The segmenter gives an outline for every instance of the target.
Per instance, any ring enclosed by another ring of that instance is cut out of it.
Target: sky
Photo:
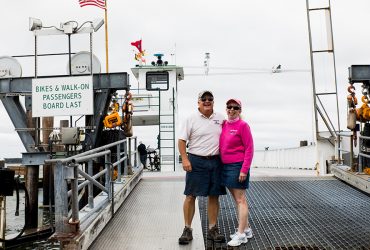
[[[313,118],[312,88],[306,4],[306,0],[233,0],[229,1],[209,0],[196,0],[128,1],[108,0],[109,72],[130,72],[130,82],[136,81],[129,68],[135,67],[134,50],[130,43],[140,39],[147,54],[146,58],[148,62],[153,61],[153,53],[165,53],[164,59],[173,64],[184,67],[185,79],[179,83],[179,122],[183,120],[197,109],[197,93],[205,89],[213,90],[215,98],[215,110],[225,114],[225,102],[230,98],[239,98],[243,104],[242,116],[250,125],[253,135],[256,149],[297,147],[302,140],[313,141]],[[28,17],[40,18],[45,26],[58,26],[62,22],[73,20],[80,24],[98,18],[104,18],[104,11],[96,7],[79,7],[78,0],[14,0],[10,1],[0,0],[4,2],[0,11],[0,35],[0,56],[28,55],[34,53],[34,36],[28,29]],[[331,6],[340,115],[341,129],[345,129],[348,66],[355,64],[370,64],[370,34],[368,27],[368,14],[370,10],[370,0],[337,0],[332,2]],[[0,141],[7,142],[0,145],[0,157],[20,157],[20,153],[25,151],[2,104],[0,102]],[[66,75],[68,57],[44,57],[39,59],[38,75]],[[67,36],[50,36],[39,38],[39,53],[59,53],[68,51]],[[102,28],[93,35],[93,52],[100,59],[103,74],[105,70],[105,46],[104,29]],[[89,38],[84,34],[72,38],[72,52],[89,51]],[[135,128],[134,133],[147,144],[152,145],[156,142],[149,128]],[[23,70],[23,76],[34,76],[33,58],[18,58]],[[320,17],[312,18],[318,29],[315,44],[322,45],[326,37],[320,28],[325,26]],[[333,66],[320,57],[316,62],[322,72],[330,72]],[[209,75],[204,75],[203,63],[206,52],[210,53],[210,64]],[[277,74],[270,73],[270,69],[278,64],[282,65],[283,71]],[[312,7],[323,7],[317,2],[328,2],[310,0]],[[330,86],[323,85],[323,91],[331,91]],[[333,81],[322,77],[327,82]]]

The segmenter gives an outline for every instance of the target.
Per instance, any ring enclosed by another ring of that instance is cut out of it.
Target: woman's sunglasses
[[[232,110],[230,109],[236,110],[240,110],[240,107],[238,106],[227,106],[227,109]]]

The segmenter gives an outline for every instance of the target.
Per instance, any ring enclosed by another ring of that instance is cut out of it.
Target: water
[[[16,194],[14,191],[13,196],[7,196],[6,199],[6,229],[5,234],[13,236],[20,232],[24,225],[25,219],[24,215],[25,199],[25,195],[23,190],[21,190],[19,196],[20,203],[19,206],[19,216],[15,216],[16,202]],[[9,238],[11,237],[6,237]]]
[[[16,237],[22,229],[24,225],[25,221],[25,194],[23,190],[20,190],[19,199],[19,216],[15,216],[16,204],[16,193],[14,192],[13,196],[6,197],[6,229],[5,231],[6,239],[10,239]],[[41,206],[43,197],[43,193],[42,189],[39,189],[38,198],[39,198],[38,221],[38,227],[49,226],[51,222],[51,217],[49,212],[49,208],[44,208]],[[28,249],[26,250],[35,249],[59,249],[59,245],[55,243],[48,242],[47,240],[39,240],[19,247],[13,248],[11,249]]]

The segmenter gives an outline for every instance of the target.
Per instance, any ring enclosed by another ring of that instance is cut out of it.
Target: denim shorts
[[[189,154],[189,160],[192,166],[192,172],[186,172],[186,184],[185,188],[184,195],[201,196],[215,196],[222,195],[226,194],[226,190],[224,186],[221,186],[221,172],[222,164],[219,157],[215,157],[211,159],[206,159],[195,155]]]
[[[236,162],[238,163],[224,164],[222,168],[221,183],[224,186],[229,188],[242,189],[248,189],[249,187],[250,172],[249,170],[245,181],[241,182],[239,182],[239,177],[243,162]]]

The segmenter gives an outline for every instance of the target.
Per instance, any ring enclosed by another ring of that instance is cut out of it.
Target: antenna
[[[209,69],[210,53],[206,52],[205,55],[204,65],[205,71],[205,75],[208,75]]]
[[[163,61],[162,58],[164,55],[165,54],[157,53],[153,55],[156,57],[157,57],[157,61],[155,62],[153,61],[151,62],[152,66],[167,66],[168,64],[168,62],[167,61]]]

